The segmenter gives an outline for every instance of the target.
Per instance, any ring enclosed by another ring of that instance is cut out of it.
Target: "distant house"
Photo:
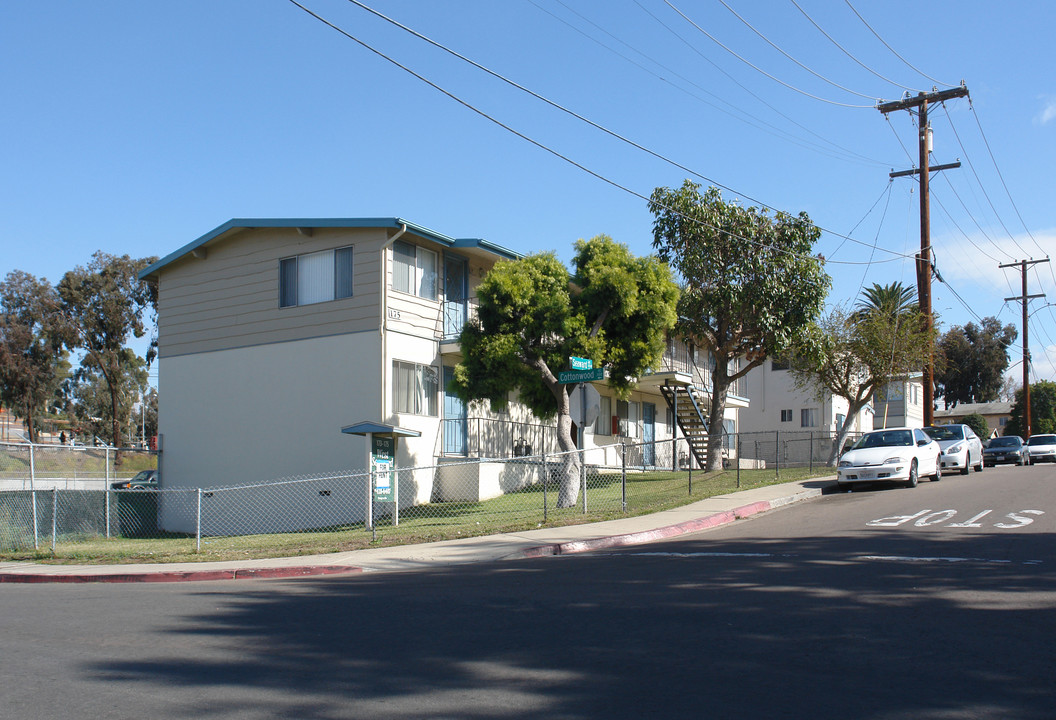
[[[1011,418],[1012,402],[994,402],[986,403],[959,403],[955,407],[947,409],[935,409],[934,414],[936,424],[951,424],[962,423],[965,417],[972,414],[978,414],[986,419],[989,431],[987,437],[995,437],[1004,434],[1004,428]]]
[[[828,393],[820,399],[810,392],[798,389],[794,383],[787,363],[780,360],[768,359],[747,375],[745,386],[749,404],[740,414],[742,432],[769,432],[778,431],[835,433],[842,427],[849,408],[846,400]],[[873,429],[873,408],[868,403],[852,421],[851,432],[864,432]]]
[[[924,416],[922,376],[918,374],[904,380],[891,381],[878,388],[874,395],[874,411],[873,424],[876,429],[895,427],[923,427]]]
[[[555,450],[555,427],[537,420],[514,396],[504,407],[493,408],[486,402],[467,405],[446,389],[461,351],[457,338],[466,320],[475,313],[475,289],[494,264],[520,256],[486,240],[452,238],[398,218],[363,219],[262,219],[229,221],[144,269],[140,277],[157,282],[159,302],[159,425],[164,489],[227,487],[368,466],[366,440],[342,433],[342,429],[361,422],[391,426],[417,436],[400,439],[395,463],[403,468]],[[643,379],[627,401],[615,398],[603,380],[591,384],[590,404],[598,416],[584,434],[585,447],[598,455],[587,462],[619,462],[621,444],[635,444],[634,462],[645,467],[677,461],[656,456],[656,444],[678,435],[700,434],[689,415],[707,411],[710,374],[707,359],[681,341],[671,340],[659,370]],[[437,497],[442,472],[398,490],[400,505],[424,503]],[[502,491],[482,462],[476,486],[457,490],[463,499],[478,500]],[[326,495],[299,498],[301,522],[306,528],[325,519]],[[748,402],[734,393],[727,406],[728,429],[735,430],[737,410]],[[170,530],[190,530],[168,516],[160,509],[161,524]],[[264,518],[255,529],[267,531]]]

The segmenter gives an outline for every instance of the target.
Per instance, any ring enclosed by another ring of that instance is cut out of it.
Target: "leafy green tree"
[[[656,188],[650,199],[650,210],[654,215],[654,246],[661,260],[669,262],[683,285],[678,308],[678,332],[710,352],[714,360],[708,422],[708,470],[720,469],[724,413],[730,385],[772,355],[782,355],[794,345],[807,343],[806,331],[820,314],[831,281],[823,269],[823,258],[809,254],[821,233],[804,212],[795,217],[782,212],[771,218],[765,210],[724,202],[716,187],[701,194],[699,185],[686,180],[680,189]],[[739,370],[731,372],[732,360],[746,358]]]
[[[85,368],[100,375],[109,396],[109,430],[102,435],[115,445],[120,445],[122,415],[123,379],[131,374],[132,355],[125,346],[130,337],[142,338],[147,332],[146,318],[156,316],[157,300],[156,286],[138,280],[138,272],[153,262],[156,258],[133,259],[127,255],[119,257],[100,252],[95,253],[87,268],[79,266],[65,274],[57,287],[60,303],[60,311],[67,347],[85,351]],[[153,361],[153,342],[145,362]]]
[[[88,354],[74,374],[73,399],[73,411],[78,432],[89,437],[108,438],[114,424],[114,396],[111,383],[100,370],[93,357]],[[128,431],[120,434],[112,444],[125,448],[134,434],[131,429],[135,426],[132,416],[132,410],[139,397],[140,389],[147,385],[147,367],[145,361],[128,348],[124,348],[118,366],[116,415],[119,427]]]
[[[1050,381],[1038,381],[1030,385],[1031,429],[1031,434],[1048,433],[1056,433],[1056,382]],[[1011,417],[1003,432],[1004,435],[1019,435],[1026,439],[1026,429],[1024,421],[1025,411],[1025,397],[1022,387],[1016,393],[1011,412]]]
[[[48,282],[19,270],[9,272],[0,286],[0,402],[14,409],[26,421],[30,442],[36,442],[38,438],[39,415],[56,392],[68,368],[62,343],[62,336],[57,324],[57,297],[54,289]]]
[[[971,428],[981,440],[985,443],[990,435],[990,431],[989,426],[985,417],[977,413],[971,413],[963,418],[962,423]]]
[[[1016,339],[1018,334],[1015,325],[1009,324],[1004,326],[994,317],[986,317],[978,326],[973,323],[952,328],[941,337],[937,344],[935,379],[939,395],[943,398],[946,408],[954,407],[958,403],[973,403],[990,402],[999,398],[1004,381],[1003,375],[1009,364],[1008,349]]]
[[[558,382],[558,374],[573,356],[588,358],[609,372],[609,385],[619,397],[626,398],[641,376],[656,366],[662,356],[667,332],[674,324],[678,290],[667,267],[654,258],[634,258],[626,247],[603,235],[577,242],[572,274],[553,253],[532,254],[522,259],[497,263],[477,288],[478,314],[465,325],[460,337],[463,361],[457,365],[451,386],[464,401],[486,399],[502,403],[510,391],[518,390],[522,401],[540,418],[557,418],[557,439],[566,460],[558,501],[560,507],[574,506],[578,495],[578,459],[572,434],[570,395],[575,386]]]
[[[934,341],[934,331],[921,321],[920,313],[914,309],[892,314],[884,305],[864,312],[860,309],[850,314],[840,308],[835,308],[814,325],[811,331],[814,336],[813,341],[794,350],[791,371],[797,386],[814,391],[820,398],[829,393],[848,401],[848,411],[833,443],[828,463],[834,465],[855,417],[872,399],[877,389],[891,381],[907,379],[912,372],[919,369]]]

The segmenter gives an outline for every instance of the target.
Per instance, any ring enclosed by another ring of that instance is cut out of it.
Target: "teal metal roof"
[[[342,428],[341,432],[345,434],[364,435],[371,434],[388,435],[404,437],[421,437],[421,431],[402,428],[389,424],[369,421],[365,421],[353,425]]]
[[[139,278],[144,279],[156,273],[171,263],[233,230],[260,228],[388,228],[399,229],[404,226],[414,234],[452,248],[477,248],[507,259],[519,259],[521,254],[482,239],[458,239],[447,236],[397,217],[386,218],[282,218],[232,219],[154,263],[139,273]]]

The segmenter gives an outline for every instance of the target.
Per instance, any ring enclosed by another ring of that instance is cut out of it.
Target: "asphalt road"
[[[317,579],[152,585],[0,585],[0,631],[3,642],[0,717],[7,718],[547,718],[860,718],[868,720],[978,718],[1048,720],[1056,716],[1056,559],[1052,553],[1056,515],[1056,467],[998,468],[908,489],[877,489],[835,494],[695,536],[615,551],[408,573]]]

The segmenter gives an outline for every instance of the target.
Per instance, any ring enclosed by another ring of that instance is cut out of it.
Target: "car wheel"
[[[986,465],[985,463],[981,458],[979,462],[975,467],[975,471],[978,472],[982,472]]]
[[[932,481],[940,481],[942,478],[942,470],[941,457],[936,459],[935,471],[932,477]]]
[[[966,454],[966,458],[964,467],[960,471],[961,475],[968,475],[971,468],[971,457],[970,452]]]
[[[915,488],[918,484],[918,480],[917,463],[915,459],[911,463],[908,480],[906,482],[906,488]]]

